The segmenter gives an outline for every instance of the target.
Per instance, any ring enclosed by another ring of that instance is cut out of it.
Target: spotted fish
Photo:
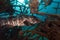
[[[39,19],[38,19],[35,17],[29,17],[31,16],[25,17],[24,16],[22,17],[15,18],[11,17],[13,18],[4,19],[0,19],[0,24],[1,26],[6,25],[19,26],[31,26],[33,24],[39,23],[40,22]]]

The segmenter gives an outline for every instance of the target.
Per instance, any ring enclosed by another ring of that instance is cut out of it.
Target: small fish
[[[29,4],[31,13],[36,13],[38,11],[39,1],[37,0],[32,0],[28,1],[31,2]]]
[[[2,25],[6,25],[19,26],[29,26],[40,22],[39,19],[35,18],[37,17],[26,16],[28,17],[23,16],[22,18],[18,17],[19,18],[13,18],[13,16],[10,20],[9,18],[7,19],[1,19],[0,22],[1,20],[0,25],[4,26]]]

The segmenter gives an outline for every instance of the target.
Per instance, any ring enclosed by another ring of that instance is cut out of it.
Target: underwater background
[[[15,11],[13,15],[14,16],[20,15],[21,13],[31,16],[29,15],[33,15],[30,13],[29,2],[29,0],[10,0],[12,5],[14,5],[13,8]],[[60,0],[52,0],[51,4],[47,6],[44,5],[44,3],[41,3],[38,8],[39,13],[40,12],[43,12],[49,14],[59,14],[60,16]],[[27,27],[29,26],[23,26],[22,29],[23,31],[30,30],[34,30],[36,28],[37,24],[35,25]],[[35,14],[32,16],[35,16],[39,19],[43,21],[46,21],[44,20],[48,17],[47,16],[43,16]],[[7,12],[3,12],[1,13],[0,14],[0,18],[5,18],[9,17],[9,14]],[[41,40],[48,40],[48,39],[42,36],[38,39]],[[33,36],[31,37],[34,38],[38,36],[40,36],[36,34]],[[39,0],[40,3],[42,0]],[[23,34],[26,35],[26,34],[27,33]],[[16,6],[17,5],[19,6]]]

